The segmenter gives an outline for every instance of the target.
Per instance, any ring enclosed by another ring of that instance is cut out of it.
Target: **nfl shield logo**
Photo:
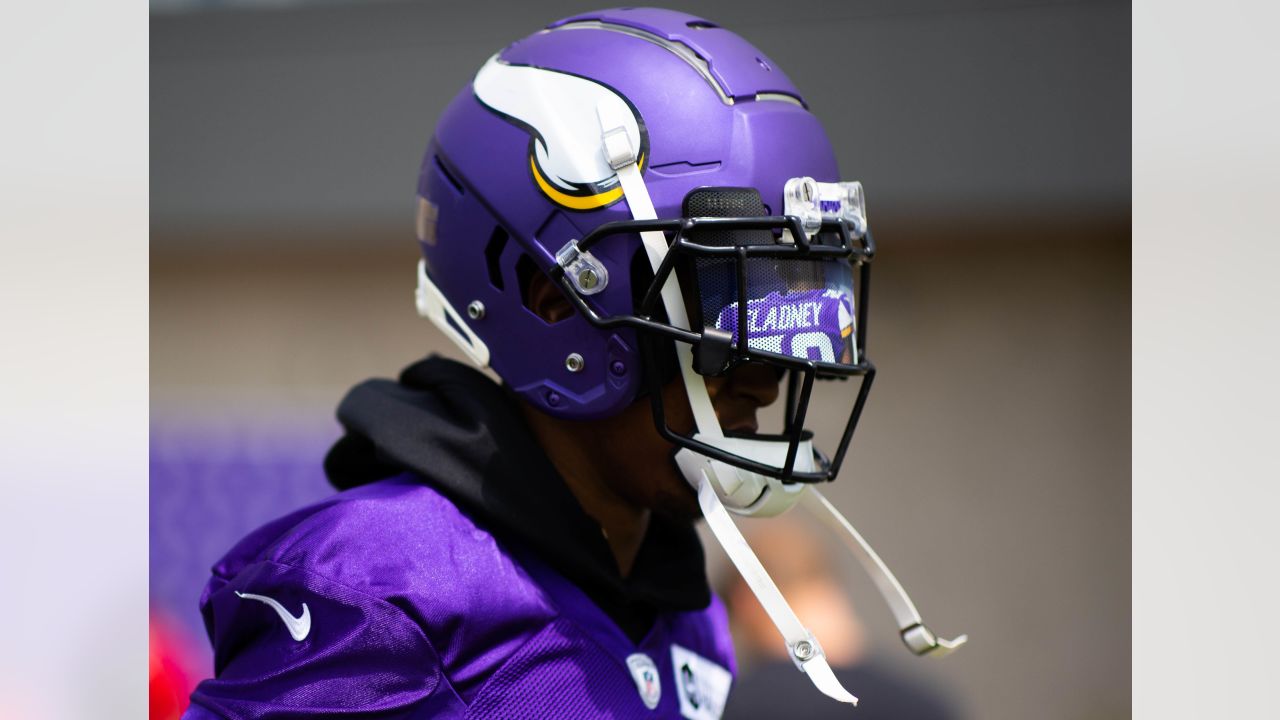
[[[658,705],[661,694],[661,688],[658,670],[653,660],[644,653],[635,653],[626,658],[626,663],[631,672],[641,698],[647,708],[652,710]]]

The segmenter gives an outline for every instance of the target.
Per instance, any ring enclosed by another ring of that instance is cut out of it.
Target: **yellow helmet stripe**
[[[537,165],[535,160],[531,155],[530,164],[535,181],[543,192],[556,203],[567,208],[578,210],[589,210],[599,208],[614,203],[622,197],[623,191],[621,185],[603,193],[587,196],[580,196],[570,195],[561,191],[546,180]]]

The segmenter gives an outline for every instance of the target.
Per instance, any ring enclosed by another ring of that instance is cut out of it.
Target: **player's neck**
[[[648,529],[651,513],[649,509],[632,503],[612,489],[605,474],[609,470],[600,460],[601,455],[592,443],[583,441],[574,425],[526,409],[525,416],[539,443],[585,512],[598,523],[622,576],[629,576]]]

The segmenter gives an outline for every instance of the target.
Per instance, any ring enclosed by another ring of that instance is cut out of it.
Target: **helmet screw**
[[[583,370],[585,365],[585,361],[581,355],[577,353],[571,353],[566,358],[565,363],[565,367],[571,372],[577,373]]]
[[[473,320],[481,320],[485,315],[485,306],[480,300],[474,300],[467,305],[467,316]]]
[[[803,662],[813,657],[814,653],[813,645],[809,641],[803,640],[795,645],[793,652],[796,658]]]
[[[610,366],[610,371],[617,376],[621,376],[625,374],[626,370],[625,364],[619,360],[614,360]]]
[[[589,268],[585,268],[579,273],[577,278],[579,287],[584,290],[592,290],[598,283],[599,277],[593,269]]]
[[[562,398],[560,394],[554,391],[549,391],[546,396],[546,401],[549,406],[555,407],[560,405]]]

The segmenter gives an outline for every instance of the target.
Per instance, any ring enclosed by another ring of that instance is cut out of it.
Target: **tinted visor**
[[[750,351],[825,363],[851,365],[857,363],[853,271],[848,261],[779,259],[763,257],[745,259],[745,286],[739,289],[738,262],[734,260],[700,258],[693,261],[703,325],[732,333],[734,346],[740,350],[745,346]]]
[[[734,347],[758,355],[770,355],[838,365],[857,365],[854,271],[846,258],[750,257],[695,257],[686,269],[698,294],[696,304],[704,328],[712,327],[732,334]],[[753,188],[701,188],[690,193],[685,202],[685,213],[693,217],[761,217],[769,213]],[[692,231],[690,239],[699,244],[715,247],[775,245],[787,244],[781,234],[768,230],[716,229]],[[814,243],[834,242],[833,238],[816,237]]]

